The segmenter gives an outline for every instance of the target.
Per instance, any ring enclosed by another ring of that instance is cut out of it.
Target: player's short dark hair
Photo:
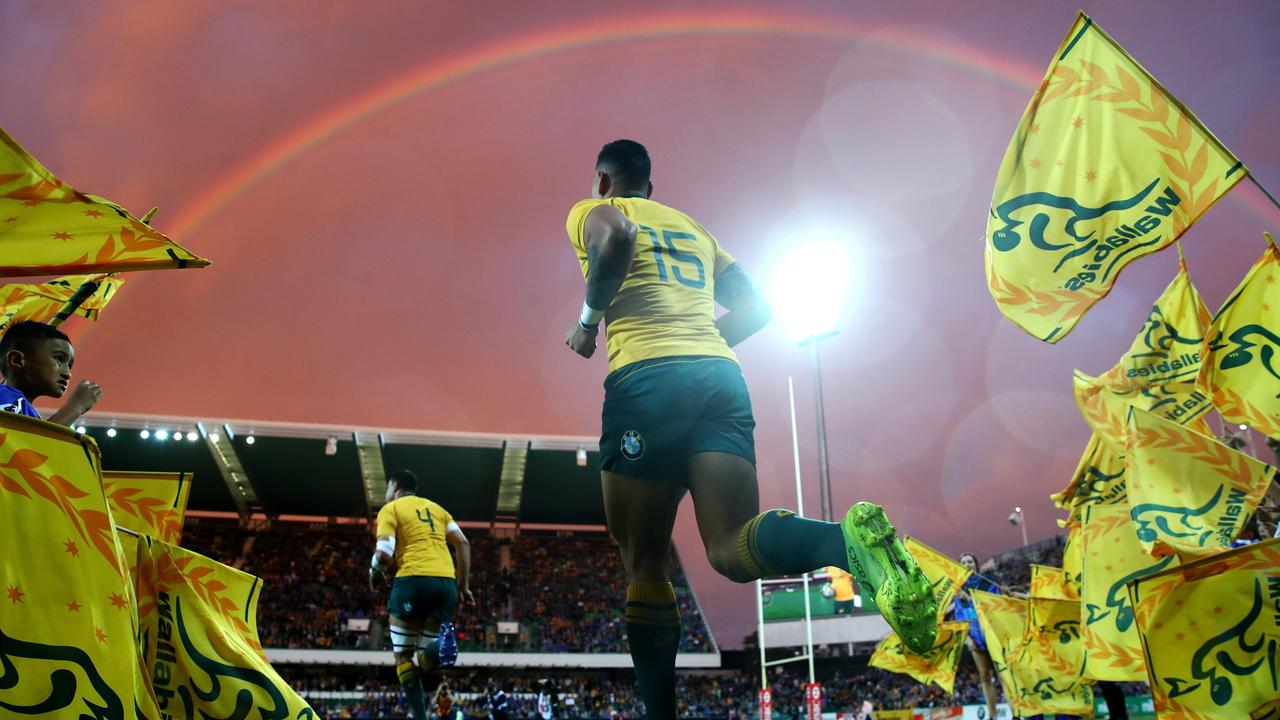
[[[412,471],[405,469],[394,471],[388,478],[389,482],[394,482],[398,489],[416,493],[418,480],[416,476]]]
[[[70,338],[54,326],[35,321],[22,321],[11,325],[0,340],[0,365],[4,362],[3,358],[12,350],[28,351],[36,342],[52,339],[58,339],[70,342]]]
[[[619,139],[604,145],[597,158],[596,168],[607,172],[619,186],[630,189],[642,189],[650,182],[651,162],[646,148],[640,143],[627,139]]]

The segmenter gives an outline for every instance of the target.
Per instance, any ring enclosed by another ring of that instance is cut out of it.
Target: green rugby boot
[[[841,524],[849,567],[862,589],[873,597],[880,612],[908,649],[921,655],[933,648],[938,629],[938,613],[937,602],[928,579],[897,536],[895,530],[880,505],[861,501],[850,508]]]

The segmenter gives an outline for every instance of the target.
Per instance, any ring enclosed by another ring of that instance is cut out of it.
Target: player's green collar
[[[630,198],[649,199],[648,197],[642,194],[628,194],[624,195],[618,195],[613,197],[624,198]]]

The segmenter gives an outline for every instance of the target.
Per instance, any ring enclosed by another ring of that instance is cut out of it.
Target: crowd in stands
[[[463,651],[627,652],[623,614],[626,584],[617,550],[606,534],[522,535],[515,538],[499,538],[472,530],[472,586],[477,604],[456,616],[460,644]],[[367,579],[374,538],[368,525],[316,525],[285,523],[251,529],[236,525],[188,523],[182,545],[262,578],[265,583],[258,610],[260,639],[265,647],[386,649],[387,634],[380,630],[388,591],[368,592]],[[682,652],[712,652],[712,639],[674,553],[670,564],[682,616]],[[348,619],[369,618],[376,621],[373,633],[349,631]],[[520,623],[519,634],[504,636],[497,632],[500,620]],[[504,569],[499,555],[506,544],[509,560]]]
[[[1065,547],[1066,535],[1060,535],[1050,539],[990,560],[982,564],[979,570],[980,574],[998,584],[1006,591],[1012,590],[1025,591],[1029,590],[1032,564],[1056,567],[1061,567]]]

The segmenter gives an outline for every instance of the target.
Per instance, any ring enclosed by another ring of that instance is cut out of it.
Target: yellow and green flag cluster
[[[195,267],[205,267],[210,262],[186,250],[110,201],[78,191],[55,176],[0,128],[0,276],[30,276]]]
[[[1030,334],[1051,344],[1066,336],[1089,309],[1110,291],[1121,271],[1133,261],[1169,246],[1247,173],[1238,159],[1104,31],[1082,12],[1061,45],[1010,141],[996,183],[987,224],[985,251],[988,285],[1001,313]]]
[[[0,653],[6,664],[0,699],[6,717],[94,717],[102,720],[231,717],[314,717],[314,713],[267,664],[257,637],[255,612],[261,585],[258,579],[167,542],[180,540],[190,482],[187,474],[103,473],[95,441],[66,427],[11,413],[0,413],[0,547],[6,550],[0,568]],[[127,553],[121,539],[127,537],[133,553]]]

